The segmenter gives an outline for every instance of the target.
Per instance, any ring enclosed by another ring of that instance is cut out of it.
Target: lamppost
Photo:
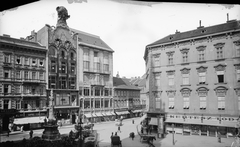
[[[81,127],[82,123],[82,115],[81,111],[82,113],[81,109],[82,99],[80,99],[79,109],[78,118],[78,122],[79,136],[79,147],[83,146],[82,145],[82,140],[83,142],[82,137],[82,125]]]
[[[175,145],[174,132],[174,124],[172,124],[172,136],[173,140],[171,141],[173,141],[173,145]]]

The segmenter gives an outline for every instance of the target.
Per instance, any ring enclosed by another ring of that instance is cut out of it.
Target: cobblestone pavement
[[[175,134],[174,136],[175,140],[175,145],[173,145],[172,134],[167,134],[165,138],[161,139],[162,138],[156,138],[158,139],[152,143],[157,147],[230,147],[231,144],[234,140],[234,138],[222,138],[222,139],[221,143],[218,143],[216,137],[198,136],[191,135],[193,136],[191,136]],[[140,138],[137,134],[136,126],[139,125],[139,118],[134,118],[136,124],[132,124],[132,119],[127,119],[123,120],[123,126],[121,126],[121,134],[119,131],[118,134],[122,141],[122,146],[125,147],[148,147],[148,145],[149,144],[140,142]],[[99,123],[95,124],[94,129],[98,131],[99,135],[99,147],[111,147],[110,142],[110,137],[112,132],[117,132],[117,127],[114,122],[102,122],[104,123]],[[29,137],[29,131],[22,132],[18,131],[16,132],[12,132],[8,138],[5,134],[1,134],[0,137],[0,141],[2,142],[10,140],[21,140],[24,138],[28,139]],[[64,126],[59,129],[59,131],[62,135],[66,135],[71,131],[69,130],[73,130],[73,125],[68,125],[70,126]],[[34,130],[34,132],[33,136],[37,136],[41,137],[43,130],[44,129],[39,129],[41,130]],[[128,134],[132,132],[134,132],[136,136],[134,140],[130,139]]]

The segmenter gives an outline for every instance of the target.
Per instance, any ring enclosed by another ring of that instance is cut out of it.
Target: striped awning
[[[102,113],[96,113],[94,114],[98,117],[103,116]]]
[[[84,114],[86,118],[88,118],[92,117],[91,113],[86,113]]]
[[[116,115],[111,113],[111,112],[105,112],[104,114],[107,116]]]
[[[114,112],[118,115],[129,114],[129,112],[127,111],[123,111],[119,112]]]
[[[40,117],[29,117],[19,118],[15,118],[13,123],[16,124],[27,124],[30,123],[28,124],[37,123],[44,123],[44,118],[47,118],[44,116]]]

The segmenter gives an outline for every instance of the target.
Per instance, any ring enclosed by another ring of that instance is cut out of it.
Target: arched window
[[[51,56],[55,57],[56,55],[56,49],[54,47],[50,47],[49,50],[49,56]]]
[[[61,53],[61,58],[64,59],[65,57],[65,51],[62,50]]]

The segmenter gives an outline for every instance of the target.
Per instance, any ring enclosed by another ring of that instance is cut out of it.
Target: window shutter
[[[8,85],[8,93],[11,93],[11,85]]]
[[[4,85],[0,84],[0,96],[3,92],[3,86]]]
[[[16,101],[15,100],[11,100],[11,107],[12,109],[16,109]]]

